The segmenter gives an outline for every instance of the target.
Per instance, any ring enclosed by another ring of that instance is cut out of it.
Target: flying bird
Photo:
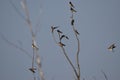
[[[71,1],[69,3],[72,8],[75,8]]]
[[[74,12],[78,12],[76,10],[71,7],[70,9],[72,13]]]
[[[74,19],[71,20],[71,24],[73,27],[74,23]]]
[[[29,68],[29,70],[34,73],[35,73],[36,68]]]
[[[61,41],[63,38],[69,39],[66,35],[62,35],[60,38]]]
[[[53,31],[59,27],[57,26],[55,27],[51,26],[52,33],[55,32]]]
[[[113,44],[109,46],[108,49],[109,51],[113,51],[114,48],[116,48],[115,44]]]

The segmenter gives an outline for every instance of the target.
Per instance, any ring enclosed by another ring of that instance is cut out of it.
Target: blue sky
[[[119,6],[120,2],[119,0],[71,0],[73,4],[74,4],[77,11],[75,15],[75,25],[80,34],[79,38],[80,40],[80,45],[81,49],[79,57],[80,57],[81,77],[81,79],[84,78],[87,80],[93,80],[93,76],[94,77],[98,80],[105,80],[103,75],[100,70],[102,70],[106,73],[109,80],[119,80],[120,78],[120,34],[120,4]],[[41,57],[43,70],[45,75],[46,80],[73,80],[74,78],[71,67],[67,62],[60,48],[60,47],[57,46],[53,40],[52,35],[50,29],[51,25],[60,26],[60,28],[65,34],[69,36],[70,40],[66,41],[67,46],[66,47],[66,51],[67,49],[68,53],[74,64],[76,62],[75,61],[76,42],[74,38],[70,24],[70,18],[71,14],[70,12],[68,3],[70,0],[33,0],[27,0],[27,2],[33,27],[33,28],[36,32],[37,29],[37,39],[36,39],[39,46],[40,50],[39,52]],[[22,0],[11,0],[15,6],[16,6],[20,13],[20,14],[16,12],[12,5],[10,4],[10,0],[0,0],[0,33],[1,33],[11,42],[23,48],[32,56],[31,39],[29,28],[24,19],[22,16],[26,17],[25,16],[23,9],[21,8],[20,1]],[[18,49],[6,43],[0,35],[0,80],[9,80],[7,79],[14,80],[32,80],[33,76],[29,70],[27,69],[31,67],[31,61],[32,61],[30,57]],[[107,49],[109,45],[113,44],[114,42],[116,46],[116,47],[114,52],[111,52]]]

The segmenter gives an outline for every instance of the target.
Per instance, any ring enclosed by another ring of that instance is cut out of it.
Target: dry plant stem
[[[61,47],[64,54],[69,63],[73,69],[76,76],[77,78],[78,76],[77,72],[74,66],[68,56],[64,48],[65,47]]]
[[[31,21],[29,15],[28,8],[27,7],[26,0],[23,0],[22,6],[25,12],[26,16],[26,21],[30,29],[30,30],[32,37],[32,44],[34,45],[36,45],[32,47],[33,49],[33,58],[36,53],[36,62],[38,66],[39,73],[41,80],[45,80],[44,77],[41,64],[40,57],[38,53],[38,49],[35,47],[37,45],[35,44],[36,40],[35,42],[35,36],[33,32],[32,27]],[[33,63],[31,64],[34,64],[34,60]]]
[[[30,31],[32,36],[32,38],[34,37],[34,34],[32,30],[32,24],[31,24],[30,16],[29,16],[29,12],[27,7],[26,0],[22,0],[23,2],[22,2],[22,6],[24,10],[26,15],[26,21],[30,29]],[[34,40],[34,39],[33,40]]]
[[[57,41],[56,41],[54,33],[52,33],[52,36],[56,44],[57,44]]]
[[[77,77],[78,77],[77,71],[76,70],[73,64],[69,58],[63,46],[61,46],[61,48],[66,58],[73,69],[74,72]],[[52,33],[53,38],[56,44],[58,44],[55,38],[54,33]],[[60,34],[58,32],[59,39],[60,41]]]
[[[36,56],[36,62],[38,66],[38,69],[41,80],[45,80],[43,71],[42,70],[42,66],[39,54],[38,55],[38,50],[37,49],[35,50]]]
[[[34,80],[36,80],[35,73],[33,73],[34,77],[33,76]]]
[[[105,72],[101,70],[101,71],[103,74],[105,78],[105,80],[108,80],[108,78]]]
[[[35,54],[33,53],[35,53],[35,49],[33,47],[33,52],[32,63],[32,68],[34,68],[34,58]]]
[[[80,67],[79,58],[80,46],[80,42],[78,37],[78,33],[77,35],[75,27],[76,26],[72,25],[73,30],[76,37],[77,43],[78,48],[77,46],[78,50],[77,48],[76,58],[77,68],[77,72],[78,74],[77,79],[80,80]],[[74,15],[73,12],[71,17],[72,21],[74,16],[72,15]]]

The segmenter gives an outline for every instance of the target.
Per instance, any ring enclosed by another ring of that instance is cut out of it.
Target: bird
[[[64,35],[63,34],[60,38],[61,41],[63,38],[69,39],[68,36]]]
[[[72,8],[75,8],[71,1],[69,3]]]
[[[29,70],[34,73],[35,73],[36,68],[29,68]]]
[[[57,32],[62,34],[62,31],[58,30],[57,31]]]
[[[55,27],[51,26],[52,33],[55,32],[53,31],[59,27],[57,26]]]
[[[116,48],[115,44],[113,44],[109,46],[108,49],[109,51],[113,51],[114,48]]]
[[[72,13],[74,12],[78,12],[76,10],[71,7],[70,9]]]
[[[39,49],[35,41],[32,43],[32,48],[34,48],[38,50]]]
[[[76,29],[75,32],[75,33],[79,35],[79,33]]]
[[[74,19],[71,20],[71,24],[73,27],[74,23]]]
[[[58,43],[60,47],[67,46],[61,42]]]

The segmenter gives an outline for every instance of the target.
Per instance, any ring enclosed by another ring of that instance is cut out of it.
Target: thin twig
[[[59,40],[58,43],[54,35],[54,32],[52,32],[53,38],[56,44],[58,44],[61,48],[64,54],[64,55],[68,62],[71,66],[73,70],[74,74],[75,72],[76,77],[78,77],[77,71],[76,71],[75,67],[70,59],[67,54],[64,48],[65,44],[64,46],[63,43],[61,41],[61,35],[59,34],[62,34],[58,32],[62,32],[60,30],[58,31],[57,29],[58,35]]]
[[[9,2],[12,6],[13,8],[23,20],[26,20],[24,15],[22,15],[22,14],[17,7],[12,1],[13,0],[9,0]]]
[[[103,74],[105,78],[105,80],[108,80],[108,78],[106,74],[102,69],[101,71]]]
[[[77,47],[76,58],[77,68],[77,72],[78,76],[77,79],[80,80],[80,66],[79,59],[80,47],[80,41],[78,37],[78,33],[79,34],[75,28],[74,23],[74,13],[75,12],[71,11],[72,15],[71,16],[71,25],[75,35],[77,42]],[[75,7],[69,7],[73,9]]]
[[[64,48],[65,47],[61,47],[64,54],[69,63],[70,64],[74,71],[76,76],[78,77],[80,75],[78,75],[76,70],[73,64],[69,58]]]
[[[17,45],[11,42],[0,32],[0,35],[3,40],[10,45],[18,49],[24,53],[30,58],[32,58],[32,57],[26,50],[21,47],[20,47]]]
[[[30,29],[31,35],[34,36],[34,34],[32,28],[32,24],[30,19],[29,12],[27,6],[26,0],[22,0],[21,5],[22,5],[24,12],[25,10],[26,17],[26,21]]]
[[[30,19],[28,10],[26,2],[26,0],[23,0],[22,2],[22,6],[25,12],[26,16],[26,21],[30,29],[31,34],[32,38],[32,43],[33,53],[33,57],[36,53],[36,62],[38,66],[39,73],[41,80],[45,80],[42,69],[40,57],[38,53],[38,49],[39,50],[36,43],[35,38],[35,34],[33,33],[31,20]],[[34,62],[34,61],[33,60],[33,62]],[[32,62],[32,64],[33,64],[33,63]]]

